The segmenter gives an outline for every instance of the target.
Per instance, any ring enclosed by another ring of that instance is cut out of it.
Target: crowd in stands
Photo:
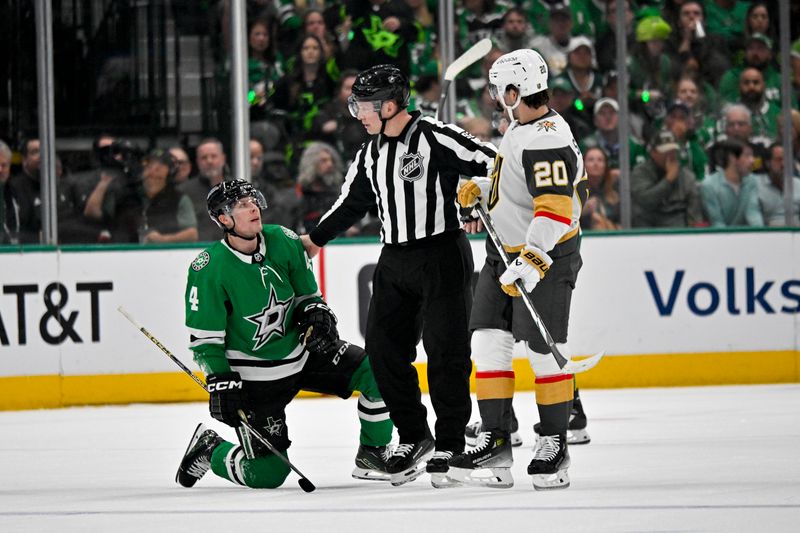
[[[495,43],[491,52],[457,79],[457,122],[475,136],[498,143],[508,122],[489,97],[486,82],[488,68],[500,54],[523,47],[537,49],[549,63],[551,107],[567,119],[583,153],[591,192],[581,223],[586,230],[620,229],[620,143],[628,142],[633,227],[763,226],[784,224],[782,138],[790,136],[794,154],[794,212],[800,211],[800,115],[797,100],[800,89],[800,28],[793,27],[791,123],[784,125],[781,114],[781,74],[777,58],[777,21],[774,1],[710,0],[460,0],[456,2],[456,39],[459,52],[487,36]],[[411,75],[413,93],[410,108],[434,116],[440,89],[435,0],[349,0],[343,3],[278,0],[248,0],[247,9],[251,179],[269,201],[265,219],[300,232],[310,231],[337,197],[348,167],[366,137],[363,126],[347,112],[347,99],[358,70],[380,63],[394,63]],[[94,169],[76,174],[58,166],[57,197],[60,243],[209,241],[219,238],[219,231],[206,214],[205,197],[210,187],[231,176],[221,132],[205,132],[210,136],[192,147],[175,146],[143,152],[123,139],[104,133],[93,144]],[[42,222],[38,138],[23,139],[16,172],[11,172],[12,149],[0,140],[0,243],[39,243]],[[215,21],[220,107],[229,106],[229,0],[217,0],[208,11]],[[616,65],[616,7],[624,1],[627,63]],[[619,139],[620,98],[628,99],[630,138]],[[377,226],[372,214],[347,234],[375,235]],[[627,95],[617,91],[617,71],[625,67],[629,79]],[[793,26],[800,26],[800,8],[793,4]]]

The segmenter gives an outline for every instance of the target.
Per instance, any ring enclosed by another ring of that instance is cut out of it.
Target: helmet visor
[[[260,191],[253,189],[246,195],[237,198],[229,204],[227,205],[225,210],[228,214],[232,214],[237,211],[247,210],[254,206],[255,206],[260,210],[265,210],[267,207],[267,203],[265,197]]]
[[[488,88],[489,94],[492,99],[496,101],[500,96],[502,94],[498,86],[490,82],[488,85]]]
[[[372,112],[377,113],[380,111],[382,102],[378,100],[361,101],[354,95],[350,95],[348,98],[348,108],[350,113],[354,118],[358,119],[359,117]]]

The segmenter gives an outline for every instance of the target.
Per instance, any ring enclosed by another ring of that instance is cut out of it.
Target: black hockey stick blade
[[[298,482],[299,485],[304,492],[308,493],[313,492],[316,488],[314,484],[309,480],[306,478],[300,478]]]
[[[134,319],[132,315],[119,305],[118,310],[129,322],[152,342],[168,357],[175,363],[203,389],[208,393],[208,387],[165,346],[145,328]],[[299,484],[304,492],[312,492],[316,488],[291,462],[254,428],[250,424],[244,412],[240,410],[237,412],[242,420],[242,424],[252,435],[269,449],[272,453],[286,464],[292,470],[300,476]]]

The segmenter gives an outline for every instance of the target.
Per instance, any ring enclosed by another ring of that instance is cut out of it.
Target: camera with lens
[[[107,146],[96,148],[96,155],[100,164],[103,169],[111,170],[121,174],[125,177],[128,182],[134,182],[140,179],[142,168],[141,162],[144,152],[128,140],[117,140]]]

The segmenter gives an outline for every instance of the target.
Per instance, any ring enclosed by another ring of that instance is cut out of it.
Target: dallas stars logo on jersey
[[[285,335],[284,319],[289,308],[292,298],[282,301],[278,300],[274,288],[270,286],[270,294],[268,304],[258,313],[244,317],[248,321],[256,325],[257,329],[253,337],[255,344],[252,350],[256,351],[266,344],[273,336],[277,336],[281,337]]]

